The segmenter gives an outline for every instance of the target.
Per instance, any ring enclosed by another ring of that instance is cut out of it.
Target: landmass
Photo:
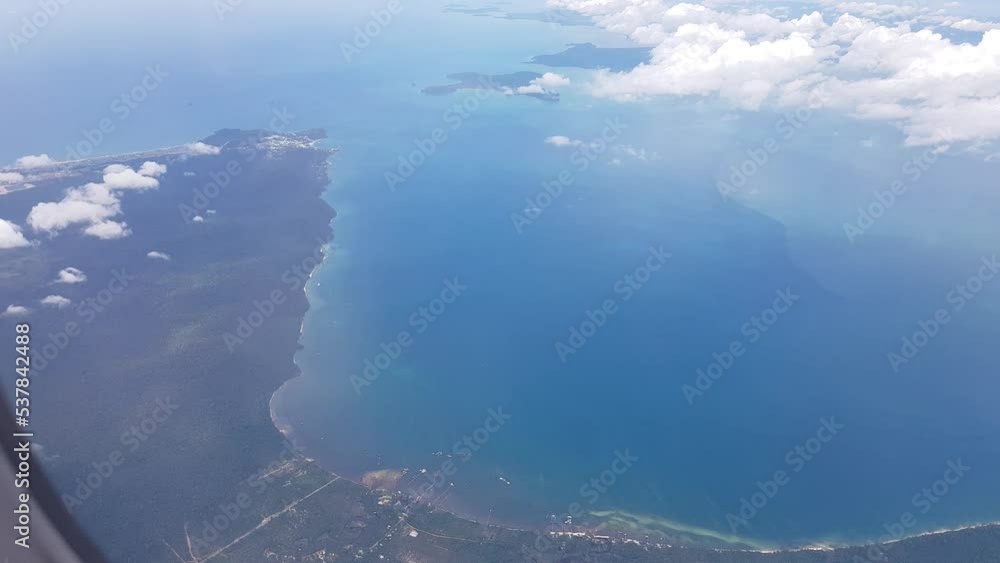
[[[571,67],[589,69],[605,69],[618,72],[623,72],[631,70],[640,64],[647,63],[650,57],[650,49],[643,47],[620,47],[616,48],[598,47],[590,42],[589,43],[572,44],[565,50],[559,53],[544,55],[538,55],[532,58],[531,63],[554,67]]]
[[[439,96],[446,95],[465,90],[490,91],[500,92],[509,95],[527,96],[546,102],[558,102],[560,98],[559,94],[538,83],[544,76],[533,72],[524,71],[507,74],[489,75],[472,72],[451,74],[446,77],[454,81],[448,84],[427,87],[422,90],[422,94]]]
[[[321,147],[323,131],[296,133],[225,130],[202,140],[209,148],[196,157],[183,147],[53,166],[51,177],[35,179],[35,187],[0,195],[5,219],[25,217],[38,202],[58,200],[68,188],[99,179],[109,164],[139,169],[150,157],[167,167],[158,189],[123,196],[122,208],[134,232],[128,237],[104,241],[69,229],[52,238],[33,235],[35,245],[6,251],[0,266],[0,294],[14,302],[33,304],[56,290],[75,303],[71,308],[36,307],[30,317],[41,360],[34,380],[36,435],[47,474],[73,514],[114,562],[154,563],[384,561],[414,563],[542,562],[857,563],[987,563],[1000,561],[1000,525],[923,535],[883,545],[768,552],[685,545],[642,532],[567,529],[517,530],[463,518],[402,492],[407,473],[384,472],[357,483],[323,469],[287,440],[270,410],[270,398],[281,385],[299,374],[293,360],[308,303],[308,279],[333,239],[334,210],[323,201],[333,151]],[[66,269],[76,284],[58,280]]]

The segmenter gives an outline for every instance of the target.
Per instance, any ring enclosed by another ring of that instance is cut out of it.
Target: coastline
[[[827,552],[865,548],[875,545],[891,546],[916,540],[991,528],[1000,527],[1000,521],[968,524],[925,531],[887,540],[877,537],[867,541],[804,541],[800,544],[785,546],[770,545],[765,542],[665,520],[655,516],[641,515],[642,519],[655,519],[666,529],[690,536],[715,539],[735,547],[722,547],[706,542],[695,541],[675,544],[630,538],[627,531],[619,530],[611,531],[620,541],[664,549],[686,549],[720,553],[739,553],[763,555]],[[391,492],[384,489],[370,487],[364,483],[365,479],[354,479],[338,473],[318,463],[297,443],[294,425],[280,415],[278,406],[284,391],[306,376],[295,354],[292,360],[298,374],[283,382],[269,397],[268,406],[272,424],[303,460],[317,464],[323,471],[334,477],[364,488],[373,495],[380,491]],[[506,532],[546,535],[552,538],[608,538],[610,524],[606,522],[591,525],[575,526],[573,530],[553,530],[550,525],[524,528],[494,523],[487,524],[488,528],[502,530]],[[454,501],[430,504],[416,500],[415,504],[426,506],[432,511],[442,513],[466,523],[484,525],[477,517],[456,507]],[[299,327],[299,351],[303,349],[306,319],[315,309],[308,282],[302,287],[307,305]],[[334,241],[333,228],[324,248],[322,259],[308,275],[309,280],[333,257],[328,246]],[[336,221],[336,210],[325,199],[333,180],[329,170],[331,164],[328,158],[326,175],[327,183],[318,198],[333,210]],[[638,533],[667,535],[661,530],[645,529]],[[382,471],[401,471],[400,480],[410,474],[398,469],[381,468]],[[601,511],[591,515],[600,516],[619,511]],[[752,546],[747,548],[735,545]]]

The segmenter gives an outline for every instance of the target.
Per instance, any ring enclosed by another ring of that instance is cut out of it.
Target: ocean
[[[593,29],[442,13],[439,6],[409,8],[348,64],[341,43],[370,17],[360,8],[338,21],[277,22],[255,34],[226,33],[205,43],[223,46],[225,57],[201,58],[194,48],[170,60],[152,61],[140,47],[133,56],[137,81],[148,64],[161,64],[171,75],[95,149],[99,154],[184,143],[223,127],[266,127],[275,111],[289,111],[291,128],[325,127],[339,152],[332,160],[328,201],[337,211],[335,240],[307,288],[312,307],[303,323],[301,377],[290,382],[274,398],[275,412],[308,454],[332,470],[359,480],[372,471],[410,470],[400,486],[459,513],[514,526],[574,525],[762,548],[871,540],[900,527],[905,535],[997,519],[1000,420],[992,337],[998,333],[997,292],[989,265],[995,252],[997,199],[986,187],[992,175],[986,164],[966,157],[942,157],[914,180],[905,166],[918,152],[903,149],[898,131],[833,115],[813,115],[790,139],[777,124],[787,117],[769,112],[737,114],[711,99],[624,104],[592,98],[583,88],[567,89],[557,104],[498,92],[424,96],[420,88],[448,83],[447,74],[554,70],[526,63],[532,56],[560,52],[568,42],[621,42]],[[9,161],[27,149],[58,155],[106,115],[128,77],[106,83],[100,78],[120,71],[96,63],[89,69],[92,87],[71,102],[55,95],[72,76],[24,74],[24,92],[50,92],[33,103],[60,118],[29,128],[30,111],[13,117],[15,127],[32,133],[0,146]],[[734,198],[721,198],[717,184],[747,161],[749,151],[778,136],[783,148],[758,169]],[[857,208],[869,209],[897,176],[910,188],[851,241],[844,223],[866,225]],[[300,25],[296,44],[286,46],[281,22]],[[577,84],[586,83],[586,72],[556,68]],[[876,137],[879,148],[862,154],[858,140]],[[544,140],[557,134],[580,143],[557,146]]]

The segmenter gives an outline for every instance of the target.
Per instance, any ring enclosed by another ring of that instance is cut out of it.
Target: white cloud
[[[159,251],[151,251],[147,253],[147,257],[151,259],[157,259],[166,261],[170,261],[171,257],[167,254]]]
[[[63,296],[57,295],[49,295],[41,300],[41,303],[45,306],[61,309],[68,307],[72,304],[71,300]]]
[[[217,155],[221,153],[221,148],[201,142],[196,142],[184,145],[184,148],[187,154],[194,156],[213,155]]]
[[[104,174],[110,174],[119,173],[129,169],[129,167],[123,164],[113,164],[105,167],[103,171]]]
[[[197,216],[193,217],[192,221],[197,223],[201,223],[205,221],[204,217],[200,215],[195,215]]]
[[[30,313],[30,309],[23,306],[15,305],[9,305],[4,313],[0,314],[0,317],[7,317],[22,316],[26,315]]]
[[[794,19],[783,14],[796,11],[790,2],[786,13],[770,2],[769,9],[710,7],[689,3],[674,4],[665,0],[549,0],[550,7],[570,9],[593,17],[599,25],[651,48],[650,61],[626,72],[597,71],[592,75],[590,90],[596,96],[628,101],[664,96],[714,96],[743,109],[808,107],[833,109],[856,118],[895,123],[905,132],[907,146],[931,146],[949,142],[979,143],[1000,140],[1000,29],[976,20],[954,20],[921,6],[823,0],[823,9]],[[933,30],[936,25],[986,32],[978,43],[956,43]]]
[[[166,165],[150,161],[148,161],[143,163],[138,172],[140,174],[144,176],[156,177],[166,173],[167,169]]]
[[[54,234],[74,224],[86,223],[90,224],[103,221],[120,213],[119,204],[105,205],[68,196],[59,202],[48,202],[38,204],[31,209],[27,220],[29,225],[35,230]]]
[[[9,249],[29,246],[30,242],[24,237],[19,226],[12,222],[0,219],[0,249]]]
[[[151,176],[160,175],[166,171],[166,166],[153,162],[145,162],[138,172],[123,164],[113,164],[104,168],[102,183],[89,183],[83,186],[69,189],[61,201],[39,203],[30,210],[27,222],[34,230],[54,234],[73,225],[85,224],[84,234],[107,240],[128,236],[132,233],[124,222],[109,220],[123,213],[118,192],[132,190],[140,191],[159,188],[159,180]]]
[[[57,163],[57,161],[51,158],[46,154],[39,155],[28,155],[20,158],[15,161],[15,166],[22,168],[36,168],[49,166]]]
[[[567,86],[571,83],[570,79],[556,73],[548,72],[539,77],[534,79],[526,86],[522,86],[517,88],[516,92],[520,94],[542,94],[551,92],[558,88]]]
[[[88,226],[84,231],[84,234],[104,240],[109,240],[118,239],[130,236],[132,232],[124,222],[108,221],[105,221]]]
[[[983,32],[1000,28],[1000,24],[980,21],[972,19],[963,19],[961,20],[952,22],[947,24],[948,26],[962,31],[979,32]]]
[[[559,74],[550,72],[545,72],[543,76],[532,81],[532,83],[537,84],[547,89],[552,89],[569,86],[572,81],[568,78]]]
[[[196,176],[196,173],[192,171],[188,171],[184,172],[184,174],[185,177],[192,177]]]
[[[71,284],[82,283],[87,280],[87,276],[80,269],[73,267],[67,267],[59,272],[55,283],[62,283]]]
[[[547,93],[545,89],[539,85],[535,84],[530,84],[530,85],[518,87],[516,90],[516,93],[521,94],[542,94]]]
[[[110,189],[134,189],[138,190],[155,189],[159,187],[159,181],[154,178],[142,174],[130,168],[127,168],[123,170],[104,174],[103,179],[104,184]]]
[[[575,141],[566,136],[558,135],[556,136],[550,136],[545,139],[545,143],[560,147],[574,146],[581,141]]]
[[[24,182],[24,177],[22,174],[14,172],[0,172],[0,185],[5,185],[18,184]]]

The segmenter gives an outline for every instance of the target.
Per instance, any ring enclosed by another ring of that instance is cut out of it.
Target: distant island
[[[537,55],[531,59],[530,63],[554,67],[571,67],[589,69],[606,69],[617,72],[628,71],[640,65],[649,61],[651,50],[645,47],[620,47],[616,48],[598,47],[591,43],[572,44],[565,50],[559,53],[544,55]]]
[[[475,90],[499,92],[509,95],[526,96],[534,98],[547,102],[558,102],[560,98],[558,93],[550,90],[536,81],[542,79],[544,75],[532,72],[523,71],[507,74],[490,75],[471,72],[459,73],[448,75],[454,82],[446,84],[427,87],[422,90],[422,94],[437,96],[446,95],[465,90]]]

